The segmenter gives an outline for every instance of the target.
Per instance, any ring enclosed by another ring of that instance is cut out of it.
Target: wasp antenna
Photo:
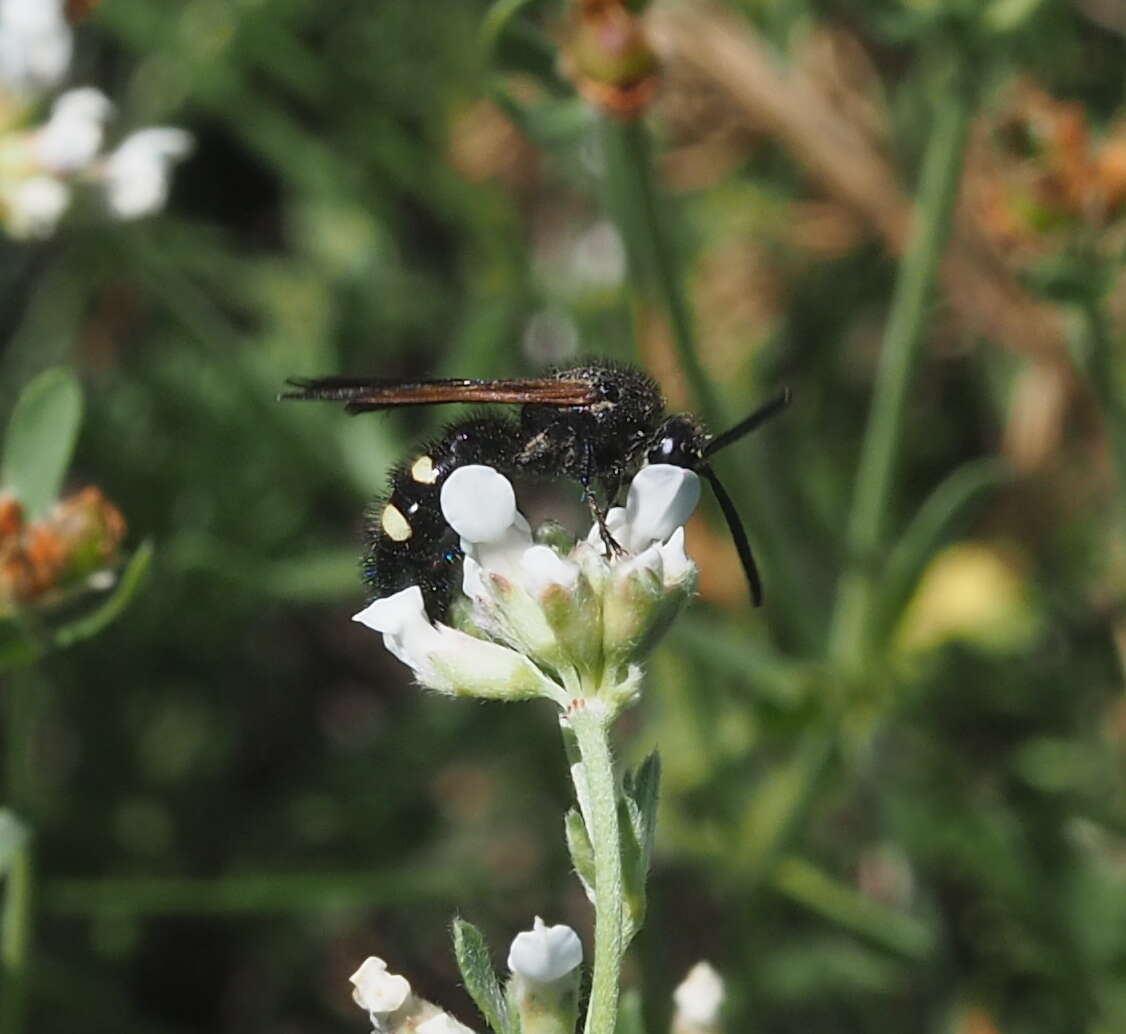
[[[750,590],[753,605],[757,607],[763,603],[763,589],[761,580],[744,527],[733,502],[714,471],[710,466],[704,464],[696,469],[710,484],[722,511],[738,553]]]
[[[790,389],[786,388],[774,398],[762,405],[741,422],[713,439],[704,450],[704,456],[709,457],[721,449],[745,436],[767,421],[790,404],[792,397]]]

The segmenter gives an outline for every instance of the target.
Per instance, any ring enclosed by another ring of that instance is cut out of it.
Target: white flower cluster
[[[491,467],[471,465],[456,469],[443,484],[440,498],[444,518],[459,535],[464,556],[462,593],[453,610],[455,627],[430,622],[417,585],[373,602],[355,618],[383,635],[388,650],[413,669],[421,684],[446,693],[508,699],[539,696],[551,698],[565,710],[577,697],[600,698],[613,713],[635,696],[640,678],[639,661],[691,595],[697,570],[685,553],[683,525],[699,502],[699,480],[691,470],[657,463],[646,467],[631,482],[626,506],[609,511],[607,527],[624,552],[608,556],[597,525],[582,541],[560,543],[558,527],[534,537],[526,519],[517,511],[512,483]]]
[[[416,996],[408,980],[400,975],[390,973],[384,960],[373,956],[368,958],[349,979],[354,986],[353,999],[362,1008],[367,1011],[375,1034],[405,1034],[410,1031],[419,1034],[475,1034],[472,1030],[435,1005]]]
[[[566,925],[547,926],[537,915],[532,930],[519,933],[511,944],[508,960],[511,976],[510,998],[519,1011],[526,1031],[556,1029],[558,1025],[540,1022],[546,1017],[568,1016],[571,1022],[565,1029],[572,1029],[583,953],[582,944],[574,930]],[[368,1013],[375,1034],[473,1034],[472,1030],[435,1005],[416,996],[408,980],[401,975],[390,973],[383,959],[368,957],[351,978],[354,1001]]]
[[[29,124],[45,93],[59,83],[68,69],[74,43],[61,0],[0,0],[0,221],[11,236],[23,239],[48,237],[70,205],[74,186],[87,183],[101,190],[111,216],[129,220],[159,211],[167,200],[172,165],[190,153],[192,138],[185,130],[167,127],[145,128],[126,137],[113,151],[103,153],[106,124],[114,110],[106,95],[92,87],[80,87],[64,92],[55,99],[45,122]]]

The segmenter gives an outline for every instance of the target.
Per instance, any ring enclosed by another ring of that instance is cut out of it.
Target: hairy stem
[[[964,57],[953,54],[951,74],[939,96],[933,129],[925,153],[910,238],[900,268],[885,332],[867,427],[865,433],[847,535],[850,562],[839,587],[830,641],[831,653],[850,667],[864,657],[873,592],[873,569],[878,551],[885,543],[894,477],[897,471],[907,413],[907,401],[923,334],[927,325],[932,289],[951,226],[961,176],[974,95]]]
[[[579,777],[585,780],[585,785],[576,787],[593,848],[595,865],[595,945],[591,992],[586,1015],[585,1034],[613,1034],[617,1020],[620,972],[624,948],[623,932],[624,898],[620,832],[618,820],[616,781],[609,742],[610,714],[603,709],[589,705],[577,708],[567,717],[580,754]]]

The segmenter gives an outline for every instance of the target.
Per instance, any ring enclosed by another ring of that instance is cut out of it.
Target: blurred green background
[[[475,1022],[448,949],[447,922],[457,910],[487,931],[497,956],[536,913],[589,934],[588,907],[568,867],[560,820],[571,796],[551,707],[457,702],[420,694],[374,635],[349,621],[363,600],[357,569],[362,510],[402,452],[453,414],[426,411],[350,420],[334,409],[276,403],[286,376],[344,372],[386,376],[517,375],[581,353],[632,358],[660,379],[674,406],[700,410],[718,431],[785,384],[796,398],[787,415],[728,453],[722,467],[764,566],[768,605],[752,612],[722,521],[709,505],[691,532],[702,596],[654,659],[644,699],[619,730],[625,759],[660,745],[666,773],[649,919],[627,970],[652,1032],[667,1029],[672,986],[702,957],[728,978],[731,1032],[937,1032],[995,1034],[1126,1031],[1126,579],[1123,249],[1126,238],[1126,14],[1102,0],[731,0],[723,6],[654,5],[647,30],[666,70],[643,133],[606,119],[574,92],[558,54],[567,5],[401,0],[105,0],[79,31],[73,79],[98,84],[117,101],[121,125],[177,123],[197,138],[164,215],[134,225],[74,219],[49,242],[0,250],[0,418],[41,369],[69,363],[83,382],[87,412],[68,485],[98,484],[127,518],[127,550],[154,541],[153,572],[128,610],[99,637],[2,676],[37,702],[30,818],[38,833],[38,904],[29,1031],[320,1032],[367,1029],[348,997],[347,977],[366,954],[382,955],[423,994]],[[876,370],[927,145],[951,88],[951,65],[969,88],[961,196],[932,302],[926,303],[881,548],[858,557],[847,532]],[[864,648],[831,638],[845,568],[875,584]],[[662,275],[681,283],[695,323],[688,366],[663,301]],[[572,491],[530,488],[528,510],[581,516]],[[657,192],[655,214],[644,202],[646,154]]]

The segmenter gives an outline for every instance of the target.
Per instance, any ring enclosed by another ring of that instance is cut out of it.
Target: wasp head
[[[699,422],[689,414],[676,414],[665,418],[649,440],[646,462],[650,464],[666,464],[696,470],[703,464],[705,448],[710,438]]]

